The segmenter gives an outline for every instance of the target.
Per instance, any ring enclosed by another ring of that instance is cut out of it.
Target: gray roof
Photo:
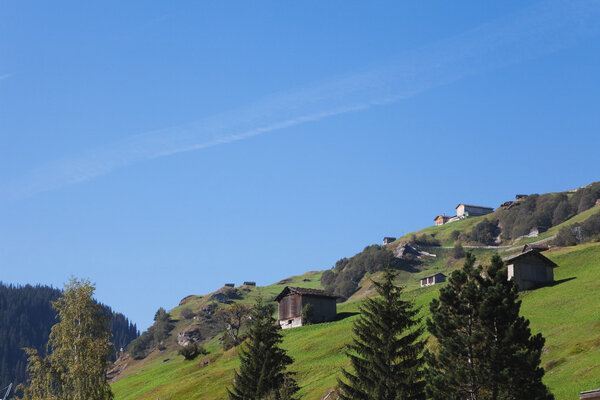
[[[460,203],[454,208],[457,208],[462,205],[466,207],[470,207],[474,208],[485,209],[494,210],[494,208],[485,206],[470,205],[468,204]]]
[[[531,249],[526,251],[519,254],[504,258],[503,261],[507,263],[511,263],[527,256],[532,255],[537,258],[544,263],[553,267],[558,267],[558,265],[540,253],[537,249]]]
[[[321,297],[337,299],[339,297],[331,294],[323,290],[306,288],[296,287],[292,287],[286,286],[283,290],[275,299],[278,303],[282,298],[290,294],[298,294],[304,296]]]
[[[582,399],[593,399],[600,398],[600,389],[596,389],[594,390],[593,390],[582,392],[579,394],[579,398]]]
[[[431,275],[420,278],[422,280],[427,278],[434,277],[440,275],[445,276],[443,277],[447,277],[448,276],[442,273],[437,273],[432,275]]]

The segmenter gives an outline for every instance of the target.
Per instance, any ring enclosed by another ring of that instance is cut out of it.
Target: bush
[[[465,257],[465,253],[464,249],[460,243],[458,243],[454,246],[453,251],[453,255],[452,253],[453,258],[458,259],[463,258]]]
[[[500,230],[498,226],[498,221],[490,221],[486,218],[476,225],[473,229],[467,236],[468,241],[480,243],[488,245],[493,245],[497,237],[500,233]]]
[[[192,319],[195,315],[195,313],[189,308],[184,308],[181,312],[181,317],[185,319]]]
[[[308,325],[313,323],[314,321],[314,309],[313,305],[309,303],[305,305],[302,309],[302,324],[304,325]]]
[[[183,356],[187,360],[191,360],[195,359],[199,355],[204,355],[208,353],[203,346],[198,343],[191,343],[186,346],[178,346],[178,354]]]
[[[460,236],[461,232],[457,230],[455,230],[451,232],[450,237],[453,241],[457,241]]]
[[[423,234],[420,236],[412,235],[411,240],[414,243],[418,245],[425,246],[440,246],[440,241],[436,239],[435,238],[432,234],[426,235],[428,234]]]
[[[222,345],[224,351],[226,351],[237,346],[239,344],[232,338],[231,334],[230,336],[227,332],[224,332],[221,337],[220,342]],[[243,336],[238,339],[243,340],[244,338]]]

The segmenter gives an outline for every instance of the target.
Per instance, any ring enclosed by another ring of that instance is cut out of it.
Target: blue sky
[[[97,297],[146,329],[158,307],[173,308],[185,295],[211,292],[226,282],[253,280],[265,285],[308,270],[325,269],[388,235],[396,236],[430,225],[436,213],[451,213],[458,202],[495,206],[519,193],[562,191],[598,180],[600,56],[600,1],[522,1],[495,2],[312,2],[255,2],[235,5],[224,2],[53,2],[10,1],[0,5],[0,280],[9,283],[43,283],[61,287],[71,275],[89,278],[97,284]]]

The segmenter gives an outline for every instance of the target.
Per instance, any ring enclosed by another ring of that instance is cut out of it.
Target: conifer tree
[[[441,289],[439,300],[433,300],[431,304],[432,317],[428,322],[428,329],[437,341],[437,350],[433,353],[425,353],[428,366],[426,370],[428,395],[433,399],[506,400],[550,400],[554,398],[542,382],[544,371],[539,365],[544,339],[540,334],[531,337],[528,320],[519,316],[520,303],[514,282],[508,280],[506,270],[500,257],[495,255],[485,273],[481,267],[474,267],[475,259],[472,254],[468,254],[462,270],[453,273],[447,286]]]
[[[532,337],[528,320],[519,315],[521,303],[518,299],[518,290],[513,281],[507,279],[507,271],[500,257],[495,254],[486,272],[486,278],[485,293],[480,312],[488,352],[486,360],[487,369],[486,373],[489,384],[487,397],[493,400],[500,399],[516,399],[549,400],[554,398],[542,382],[544,371],[540,366],[542,352],[545,341],[540,333]]]
[[[293,363],[292,358],[287,355],[285,351],[279,347],[282,339],[273,316],[274,309],[271,305],[264,305],[261,297],[259,295],[251,313],[251,321],[248,328],[248,342],[242,345],[240,352],[241,365],[239,371],[234,371],[234,379],[231,389],[227,389],[229,400],[257,400],[267,398],[272,398],[277,400],[290,399],[299,389],[291,373],[286,371],[287,367]]]
[[[486,355],[485,344],[482,326],[478,314],[482,301],[482,287],[481,267],[475,267],[475,257],[470,253],[466,253],[466,260],[462,269],[453,272],[448,281],[448,285],[442,288],[438,299],[431,300],[430,309],[433,316],[427,322],[428,330],[437,341],[437,354],[426,352],[425,357],[427,362],[426,375],[428,395],[433,399],[464,400],[480,400],[481,390],[485,385],[486,379],[482,373]]]
[[[109,400],[114,398],[106,379],[107,361],[111,351],[109,324],[109,318],[92,298],[95,287],[88,281],[72,279],[66,286],[62,296],[52,304],[57,311],[59,321],[52,327],[48,344],[48,356],[42,358],[34,349],[27,349],[29,360],[28,370],[30,374],[28,385],[23,387],[24,399],[33,400],[49,399],[72,400]]]
[[[381,282],[373,282],[379,297],[368,299],[360,308],[361,316],[355,323],[353,328],[354,338],[348,354],[355,373],[342,370],[343,375],[347,382],[337,380],[341,390],[340,398],[346,400],[393,400],[424,399],[424,383],[421,369],[423,362],[421,354],[425,343],[419,339],[424,330],[419,325],[420,321],[417,317],[418,310],[409,302],[401,300],[401,288],[394,284],[395,270],[387,269]]]

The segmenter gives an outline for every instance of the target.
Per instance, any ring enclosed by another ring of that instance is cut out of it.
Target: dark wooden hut
[[[557,265],[534,248],[527,249],[525,246],[524,252],[504,259],[508,270],[508,279],[513,279],[518,286],[520,290],[527,290],[550,283],[554,281],[554,274],[553,270]]]
[[[438,273],[436,274],[427,276],[420,279],[420,285],[421,287],[428,286],[440,283],[446,281],[446,275],[442,273]]]
[[[312,321],[310,322],[317,323],[331,321],[335,319],[337,313],[336,304],[337,296],[334,296],[323,290],[294,287],[287,286],[283,290],[275,299],[278,303],[278,320],[280,325],[283,329],[302,326],[304,321],[302,319],[302,311],[305,306],[310,304],[313,310]]]

